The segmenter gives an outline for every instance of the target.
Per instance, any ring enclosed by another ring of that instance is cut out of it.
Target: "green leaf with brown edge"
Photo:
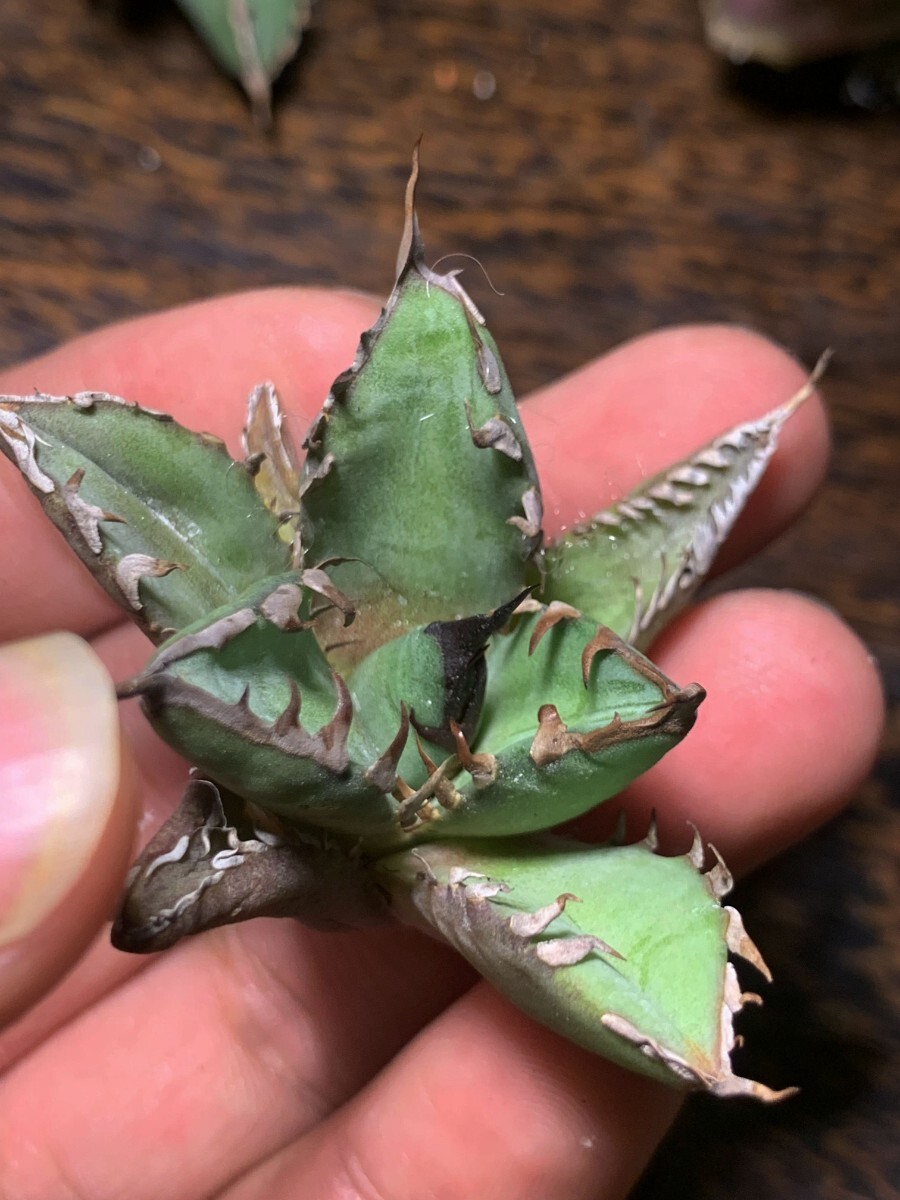
[[[741,424],[721,434],[687,458],[639,485],[613,506],[563,532],[546,551],[546,599],[566,601],[597,618],[634,646],[646,647],[687,604],[712,567],[717,552],[729,534],[777,448],[778,436],[786,421],[812,393],[830,355],[821,357],[808,382],[795,396],[762,418]]]
[[[749,1095],[772,1101],[789,1095],[735,1075],[730,1065],[733,1014],[756,995],[742,995],[728,952],[747,958],[768,978],[768,971],[735,911],[719,904],[732,880],[720,862],[703,875],[704,852],[698,837],[688,855],[664,858],[654,853],[654,839],[628,846],[594,846],[545,835],[541,838],[433,843],[384,858],[375,867],[377,878],[392,896],[398,917],[439,935],[462,953],[486,979],[521,1009],[556,1032],[624,1066],[676,1086],[706,1090],[721,1096]]]
[[[426,789],[404,801],[400,815],[405,828],[413,838],[498,837],[547,829],[589,811],[620,792],[677,744],[693,726],[704,692],[698,684],[678,687],[647,659],[607,629],[565,605],[538,606],[515,617],[512,632],[494,634],[486,653],[487,683],[479,725],[473,737],[455,724],[455,751],[461,770],[444,770],[440,790]]]
[[[301,480],[302,528],[306,564],[342,560],[329,571],[358,608],[353,627],[336,637],[327,628],[321,632],[337,663],[350,667],[380,644],[417,626],[490,611],[520,591],[534,571],[531,561],[541,543],[540,495],[532,456],[499,355],[481,317],[454,274],[440,275],[425,265],[413,207],[414,173],[407,196],[407,221],[396,286],[376,326],[363,335],[354,365],[337,379],[306,440],[308,452]]]
[[[145,713],[161,737],[210,776],[241,797],[300,826],[308,825],[354,836],[382,831],[386,841],[397,842],[396,802],[365,775],[373,761],[353,762],[348,741],[355,710],[343,679],[330,668],[309,627],[311,590],[305,586],[303,572],[293,572],[262,581],[237,601],[210,614],[163,644],[142,672],[119,689],[121,697],[140,695]]]
[[[171,419],[101,392],[64,396],[0,397],[0,449],[16,464],[50,518],[102,586],[155,641],[234,599],[259,579],[287,569],[291,550],[277,537],[278,523],[259,498],[247,468],[231,459],[220,440],[186,430]]]

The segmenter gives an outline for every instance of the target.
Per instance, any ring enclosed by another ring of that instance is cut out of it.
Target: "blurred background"
[[[840,35],[810,52],[808,26],[791,25],[779,69],[755,60],[737,65],[709,46],[699,6],[691,0],[414,0],[318,0],[298,55],[275,84],[273,128],[261,130],[236,84],[220,72],[176,5],[164,1],[4,0],[0,10],[0,367],[112,320],[217,293],[275,284],[339,283],[385,295],[391,283],[411,146],[424,133],[420,210],[431,259],[459,250],[478,256],[502,297],[492,294],[474,266],[465,280],[485,311],[520,395],[639,332],[682,321],[733,321],[760,329],[810,365],[827,345],[836,353],[823,388],[834,418],[836,451],[827,487],[797,528],[727,582],[774,584],[811,592],[841,611],[876,654],[895,705],[878,770],[843,818],[739,888],[738,901],[777,978],[763,1009],[741,1018],[751,1044],[737,1064],[743,1074],[802,1086],[801,1097],[777,1109],[694,1099],[635,1194],[639,1200],[795,1200],[890,1200],[900,1195],[900,723],[898,405],[900,385],[900,51],[882,37],[860,36],[853,13],[873,8],[896,19],[897,0],[858,5],[800,0],[800,9],[828,11]],[[706,9],[715,43],[738,60],[761,52],[746,28],[723,25],[722,4]],[[746,0],[741,9],[776,12],[782,0]]]

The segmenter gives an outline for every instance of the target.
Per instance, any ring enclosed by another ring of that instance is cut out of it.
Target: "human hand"
[[[182,792],[185,764],[161,744],[131,702],[121,707],[124,772],[110,683],[82,644],[65,638],[0,651],[0,864],[0,1009],[10,1024],[0,1046],[0,1158],[5,1200],[184,1198],[337,1197],[598,1200],[622,1195],[632,1184],[678,1106],[677,1094],[592,1056],[528,1021],[450,952],[406,929],[326,935],[287,921],[261,921],[216,930],[151,960],[119,955],[100,937],[71,975],[48,991],[102,926],[115,900],[135,835],[132,796],[137,795],[142,842]],[[672,678],[699,678],[709,694],[691,736],[630,788],[625,801],[639,829],[656,808],[665,849],[684,849],[690,818],[740,871],[801,837],[832,813],[868,769],[879,734],[880,687],[864,649],[829,611],[796,595],[757,591],[718,597],[685,613],[653,647],[653,657]],[[550,535],[733,424],[765,412],[803,382],[798,367],[767,343],[743,331],[709,328],[668,331],[629,344],[525,402],[523,413],[541,476]],[[362,297],[313,291],[276,291],[214,301],[102,331],[0,377],[0,392],[67,392],[102,387],[225,437],[236,453],[245,395],[263,374],[275,379],[299,432],[318,407],[376,310]],[[7,463],[0,461],[0,533],[4,562],[0,639],[31,638],[62,627],[87,638],[114,678],[139,668],[151,648],[78,565]],[[812,400],[787,424],[779,450],[719,561],[736,562],[767,541],[800,511],[822,476],[828,439],[822,409]],[[12,866],[17,838],[41,826],[32,847],[31,874]],[[585,835],[607,820],[602,810],[578,824]]]

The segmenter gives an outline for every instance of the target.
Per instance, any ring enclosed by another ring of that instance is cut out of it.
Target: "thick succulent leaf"
[[[388,919],[383,892],[354,859],[325,834],[287,832],[263,823],[238,797],[197,776],[190,783],[177,810],[150,841],[129,874],[124,895],[111,932],[115,947],[140,954],[166,949],[182,937],[214,927],[259,916],[291,916],[317,929],[368,926]]]
[[[377,864],[377,876],[392,895],[399,917],[439,933],[510,1000],[539,1021],[572,1040],[627,1067],[680,1087],[703,1088],[721,1096],[748,1095],[770,1101],[786,1095],[732,1074],[729,1056],[733,1044],[732,1015],[748,997],[742,995],[727,951],[749,958],[768,978],[768,972],[734,910],[720,907],[719,898],[730,886],[730,876],[719,863],[707,876],[701,873],[703,850],[698,840],[686,857],[663,858],[653,853],[652,842],[623,847],[596,847],[550,838],[430,844],[387,857]]]
[[[495,344],[454,273],[440,275],[425,266],[412,205],[414,172],[408,197],[407,228],[397,284],[377,324],[363,337],[354,364],[338,380],[306,439],[308,453],[301,484],[305,563],[337,562],[330,572],[360,613],[352,629],[338,637],[337,662],[356,662],[371,649],[415,626],[492,610],[524,587],[529,561],[540,544],[540,499],[532,457]]]
[[[294,822],[354,834],[381,826],[394,828],[396,804],[365,777],[366,764],[353,764],[347,746],[354,709],[345,683],[328,665],[309,626],[311,591],[304,586],[301,572],[263,582],[235,604],[216,611],[164,644],[145,669],[120,689],[121,696],[141,695],[147,717],[165,740],[221,784],[263,809],[282,814]]]
[[[691,729],[704,692],[696,683],[680,689],[642,655],[606,629],[564,605],[553,605],[518,617],[514,631],[494,636],[487,653],[488,679],[481,720],[473,742],[458,727],[454,730],[460,772],[443,771],[440,790],[427,789],[403,802],[400,820],[413,838],[494,837],[546,829],[584,813],[619,792],[672,748]]]
[[[303,29],[310,19],[311,0],[177,0],[180,6],[194,25],[221,66],[241,82],[253,105],[258,119],[265,124],[270,122],[271,84],[297,50]]]
[[[359,761],[371,761],[377,747],[386,745],[401,724],[416,731],[413,739],[405,735],[390,766],[391,775],[385,778],[385,790],[395,789],[399,775],[401,789],[419,789],[442,762],[457,749],[459,733],[471,739],[478,722],[486,686],[485,650],[491,635],[504,625],[521,599],[521,595],[492,612],[449,622],[435,622],[402,635],[373,651],[350,675],[347,682],[358,718],[351,732],[351,754]]]
[[[0,396],[0,448],[19,468],[44,509],[107,592],[157,641],[164,631],[182,628],[245,591],[255,580],[287,569],[291,552],[277,536],[278,522],[258,497],[248,471],[230,458],[219,439],[188,431],[169,418],[98,392],[69,396]]]
[[[632,644],[645,647],[687,603],[709,571],[717,553],[764,472],[776,448],[780,431],[787,419],[812,392],[827,359],[823,358],[808,382],[796,396],[761,419],[735,426],[683,461],[640,485],[614,506],[571,528],[546,551],[546,598],[565,601],[598,618]]]

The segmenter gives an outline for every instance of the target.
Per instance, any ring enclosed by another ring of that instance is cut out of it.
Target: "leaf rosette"
[[[275,387],[264,383],[249,396],[242,461],[233,461],[219,441],[104,393],[0,398],[0,445],[84,564],[158,646],[148,665],[119,691],[138,696],[153,727],[196,767],[182,806],[147,846],[132,870],[112,937],[121,948],[152,952],[202,929],[262,914],[290,915],[327,929],[394,919],[412,923],[451,943],[526,1012],[583,1045],[678,1086],[770,1099],[782,1096],[731,1072],[732,1018],[744,1001],[729,953],[767,970],[734,911],[720,905],[731,879],[719,861],[708,872],[699,836],[688,855],[663,859],[652,844],[589,846],[546,832],[618,794],[689,733],[704,695],[701,685],[673,683],[642,652],[697,588],[773,453],[781,427],[814,383],[767,417],[728,432],[545,547],[538,475],[499,352],[456,272],[440,274],[425,264],[414,204],[417,163],[407,191],[406,222],[393,293],[306,435],[302,462],[290,442]]]

